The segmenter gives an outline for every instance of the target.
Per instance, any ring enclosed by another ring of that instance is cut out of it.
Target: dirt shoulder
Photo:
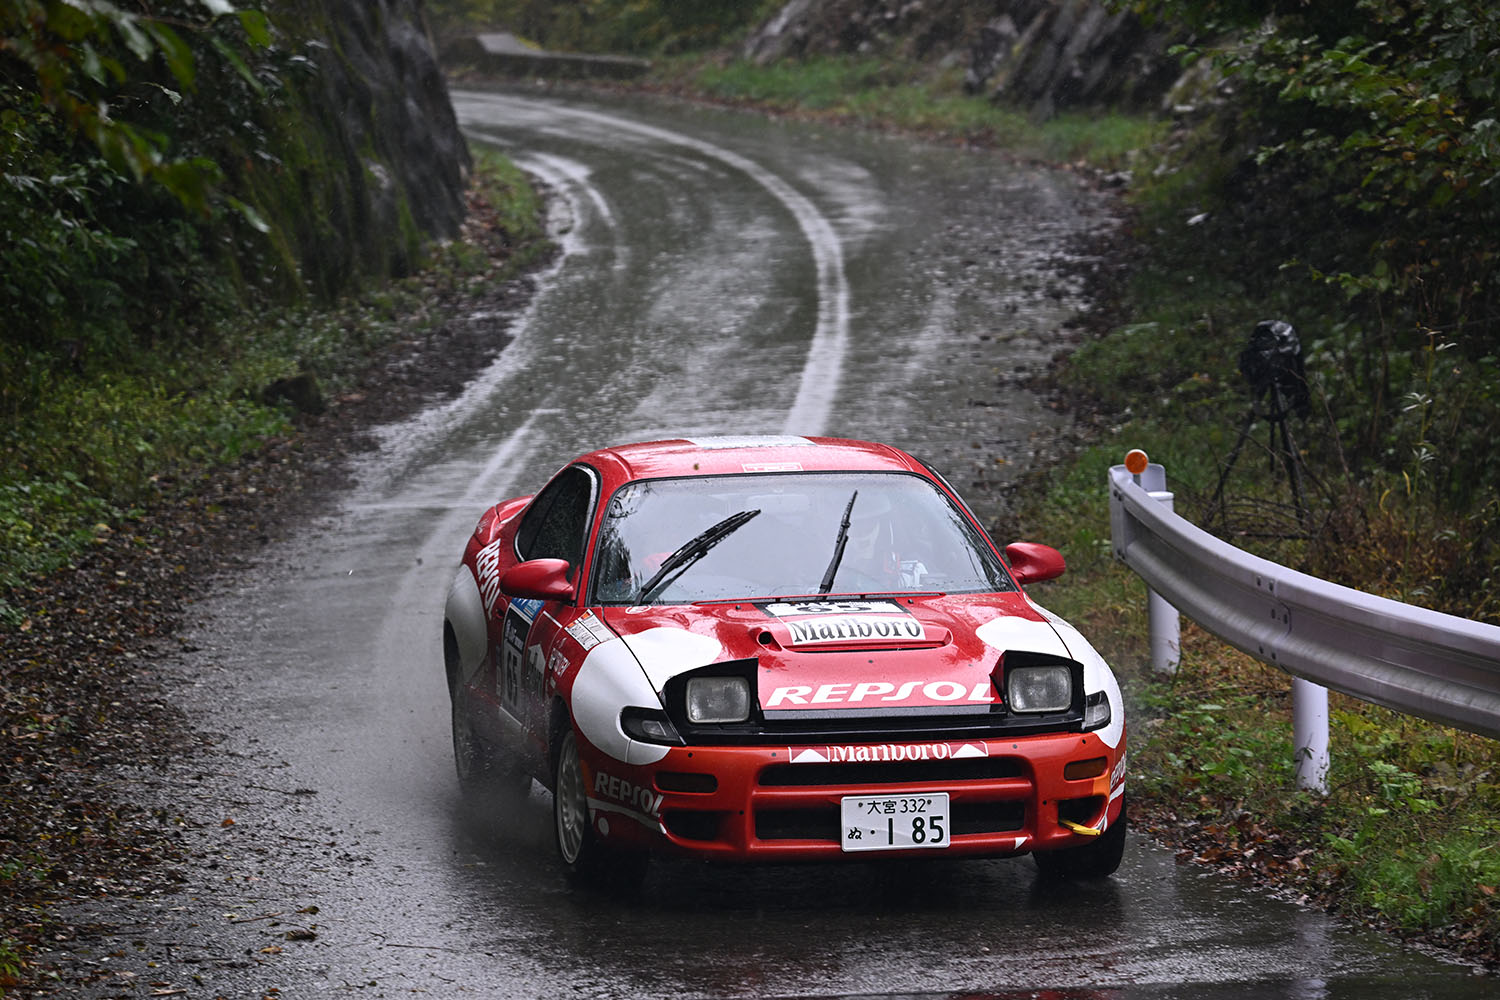
[[[97,969],[37,967],[31,957],[95,932],[58,916],[73,904],[164,895],[181,883],[188,855],[178,818],[165,808],[137,805],[112,785],[110,775],[120,768],[164,769],[174,759],[211,752],[211,743],[172,702],[168,679],[155,665],[181,650],[180,626],[193,603],[255,560],[259,552],[320,509],[319,499],[345,484],[349,457],[370,447],[369,430],[455,395],[509,343],[508,327],[532,297],[535,281],[528,275],[505,282],[478,282],[482,292],[459,291],[435,282],[424,297],[424,311],[444,319],[380,352],[321,416],[299,416],[294,434],[273,440],[235,465],[206,472],[194,481],[161,483],[159,500],[114,531],[101,526],[92,549],[71,566],[5,596],[20,613],[20,624],[0,633],[0,995],[49,995],[91,980]],[[463,236],[498,275],[513,251],[490,206],[474,195]]]

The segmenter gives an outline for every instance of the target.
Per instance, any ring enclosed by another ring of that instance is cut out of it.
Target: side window
[[[595,489],[593,476],[582,467],[573,466],[561,473],[540,493],[527,510],[517,531],[517,552],[521,559],[558,558],[566,560],[576,566],[580,563]]]

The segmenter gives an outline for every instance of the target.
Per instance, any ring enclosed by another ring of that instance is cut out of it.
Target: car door
[[[560,673],[566,664],[556,660],[567,653],[562,649],[563,626],[577,617],[577,599],[565,602],[514,597],[505,610],[496,659],[496,695],[500,708],[526,733],[531,751],[546,754],[548,720],[549,673]],[[597,472],[586,466],[575,465],[560,472],[537,496],[522,517],[516,532],[516,556],[523,561],[542,558],[562,559],[570,563],[581,600],[583,587],[582,566],[599,489]]]

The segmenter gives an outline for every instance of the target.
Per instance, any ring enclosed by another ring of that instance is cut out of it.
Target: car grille
[[[674,717],[674,723],[688,745],[749,745],[782,742],[902,742],[975,739],[1007,739],[1052,732],[1082,731],[1082,713],[1071,712],[1037,717],[996,713],[952,716],[890,715],[878,716],[798,716],[794,713],[772,720],[720,725],[695,725]]]
[[[834,808],[762,809],[755,813],[755,834],[758,839],[767,841],[786,840],[809,840],[839,843],[841,838],[840,810]],[[1021,802],[958,802],[953,804],[951,818],[952,832],[954,836],[974,834],[1014,832],[1025,827],[1025,804]]]
[[[1019,758],[992,757],[979,759],[840,763],[820,763],[773,765],[761,771],[759,782],[763,787],[802,787],[904,783],[913,782],[956,782],[1023,777],[1026,773]]]

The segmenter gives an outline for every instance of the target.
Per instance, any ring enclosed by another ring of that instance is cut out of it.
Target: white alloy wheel
[[[562,734],[555,757],[554,814],[556,841],[562,859],[569,868],[575,870],[585,861],[589,847],[590,835],[587,796],[579,758],[575,734],[570,725]]]

